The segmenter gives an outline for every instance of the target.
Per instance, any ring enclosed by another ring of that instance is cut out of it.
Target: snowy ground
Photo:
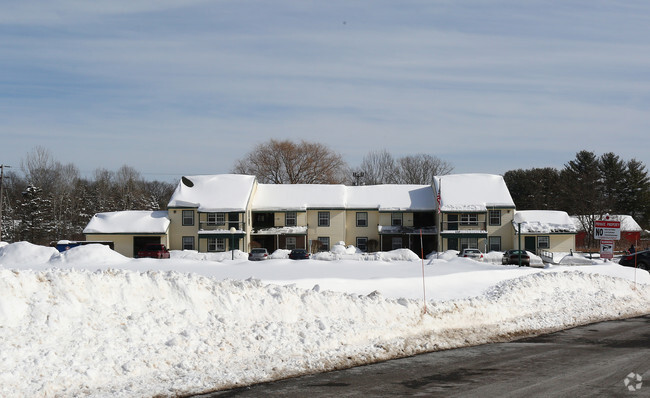
[[[645,271],[622,267],[617,264],[574,257],[560,263],[581,264],[544,267],[537,258],[532,267],[500,266],[500,253],[489,253],[485,264],[459,258],[453,252],[434,254],[422,261],[406,250],[367,256],[339,246],[308,261],[288,261],[286,250],[273,253],[271,260],[249,263],[245,253],[210,255],[188,252],[173,252],[171,260],[129,259],[100,245],[80,246],[60,255],[55,249],[22,242],[0,246],[0,397],[97,396],[177,396],[351,366],[429,351],[499,341],[600,321],[650,313],[650,275]]]

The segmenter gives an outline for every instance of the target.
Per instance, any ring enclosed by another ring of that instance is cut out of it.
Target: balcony
[[[453,221],[451,222],[443,222],[441,226],[441,232],[446,233],[467,233],[471,232],[478,233],[487,233],[487,222],[483,221],[469,223],[457,221]]]
[[[231,227],[233,227],[237,230],[241,231],[245,231],[245,222],[234,222],[236,221],[228,222],[216,223],[203,221],[199,223],[199,231],[216,231],[221,232],[221,230],[228,232]]]

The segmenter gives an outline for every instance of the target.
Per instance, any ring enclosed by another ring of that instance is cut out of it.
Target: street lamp
[[[231,241],[230,243],[232,256],[232,260],[234,260],[234,234],[236,233],[236,229],[235,227],[231,227],[229,231],[230,231],[231,237]]]

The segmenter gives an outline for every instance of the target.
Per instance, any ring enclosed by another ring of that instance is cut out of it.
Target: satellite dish
[[[194,186],[194,183],[189,179],[184,176],[181,179],[182,183],[188,187],[190,188]]]

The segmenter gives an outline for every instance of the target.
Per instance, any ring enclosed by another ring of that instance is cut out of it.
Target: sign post
[[[608,216],[606,216],[606,220],[594,220],[594,238],[600,241],[600,257],[604,259],[612,259],[615,242],[616,240],[620,240],[620,221],[610,221]]]
[[[613,240],[600,240],[600,257],[604,259],[610,259],[610,261],[613,257],[614,247],[615,241]]]

